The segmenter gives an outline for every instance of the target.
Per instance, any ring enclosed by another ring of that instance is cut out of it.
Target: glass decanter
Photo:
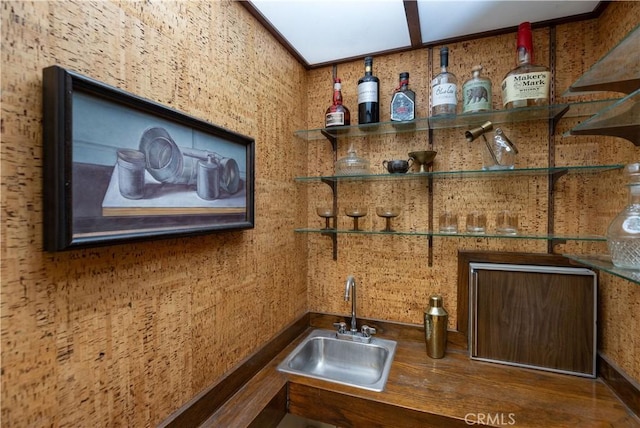
[[[483,136],[486,144],[482,150],[483,164],[482,170],[490,170],[513,169],[518,151],[517,147],[511,141],[504,133],[501,128],[496,128],[494,138],[490,141]]]
[[[339,176],[346,175],[364,175],[369,174],[369,161],[357,155],[356,151],[351,144],[348,151],[348,156],[338,159],[335,163],[335,174]]]
[[[616,267],[628,269],[640,269],[640,163],[626,165],[625,172],[628,178],[629,198],[629,203],[613,220],[609,225],[606,236],[609,250],[613,263]]]

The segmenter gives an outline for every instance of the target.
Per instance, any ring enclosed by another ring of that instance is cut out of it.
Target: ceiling
[[[360,58],[365,56],[424,47],[483,35],[496,34],[514,31],[520,22],[531,21],[533,26],[595,17],[602,11],[601,1],[575,0],[571,1],[521,0],[502,1],[486,0],[328,0],[252,0],[240,2],[308,69]]]

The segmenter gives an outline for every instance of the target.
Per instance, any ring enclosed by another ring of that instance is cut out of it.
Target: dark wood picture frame
[[[190,236],[223,231],[254,228],[255,140],[97,81],[58,66],[43,69],[43,146],[44,250],[55,251],[114,244],[150,239]]]

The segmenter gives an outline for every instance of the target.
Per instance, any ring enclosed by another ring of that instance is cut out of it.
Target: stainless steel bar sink
[[[314,330],[279,364],[278,371],[294,374],[379,392],[384,390],[395,353],[397,342],[375,337],[368,343],[338,339],[335,331],[323,330]]]

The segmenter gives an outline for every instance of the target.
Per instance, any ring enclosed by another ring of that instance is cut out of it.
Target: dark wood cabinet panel
[[[376,402],[348,394],[344,394],[295,382],[289,382],[289,413],[342,427],[392,428],[403,427],[425,427],[444,428],[469,427],[468,423],[463,420],[389,404],[382,402]]]
[[[471,351],[472,358],[543,369],[586,376],[595,376],[596,302],[596,287],[595,274],[589,269],[536,266],[471,263],[470,285]]]

